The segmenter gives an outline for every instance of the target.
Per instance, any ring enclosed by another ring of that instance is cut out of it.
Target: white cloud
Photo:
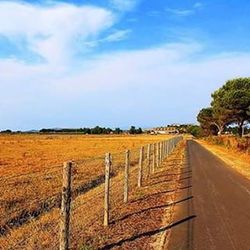
[[[118,30],[109,35],[105,38],[104,37],[103,41],[112,42],[120,41],[126,39],[131,32],[131,30],[127,29],[125,30]]]
[[[117,42],[127,39],[129,35],[132,31],[129,29],[125,29],[127,30],[117,30],[103,38],[99,39],[91,40],[87,41],[84,43],[87,47],[92,48],[96,47],[102,43]]]
[[[180,9],[168,8],[164,9],[169,13],[177,16],[184,17],[194,15],[197,11],[203,7],[203,4],[201,2],[197,2],[191,7],[193,8],[187,9]]]
[[[136,7],[139,2],[139,0],[110,0],[111,5],[115,8],[121,11],[128,11],[132,10]]]
[[[167,122],[179,122],[178,117],[183,117],[183,122],[190,121],[190,117],[194,117],[199,108],[209,104],[209,94],[230,78],[249,75],[250,55],[238,53],[223,54],[198,58],[205,48],[200,44],[195,42],[166,44],[152,48],[137,50],[102,53],[91,59],[85,57],[81,62],[69,60],[76,51],[74,44],[77,40],[82,47],[97,46],[98,43],[119,41],[128,37],[130,30],[117,30],[102,39],[100,35],[103,30],[107,31],[116,21],[113,13],[105,9],[88,6],[76,6],[62,3],[47,6],[33,5],[14,2],[0,2],[0,34],[15,40],[15,37],[24,36],[27,40],[29,49],[46,59],[47,63],[28,64],[16,59],[0,59],[0,112],[1,128],[37,128],[41,126],[80,126],[85,121],[91,121],[100,124],[99,120],[107,121],[115,122],[119,127],[126,118],[126,123],[130,123],[153,121],[157,124],[163,119]],[[61,123],[71,120],[73,124]],[[181,15],[188,15],[184,11]],[[107,112],[111,117],[106,117]]]
[[[156,88],[174,90],[187,88],[187,93],[197,90],[202,91],[206,94],[211,90],[222,84],[226,80],[230,78],[242,75],[246,75],[250,72],[247,66],[250,61],[250,55],[238,54],[223,54],[219,56],[202,59],[195,61],[190,59],[204,48],[195,42],[191,44],[169,44],[156,48],[135,51],[131,51],[107,54],[90,61],[87,68],[82,70],[75,75],[71,75],[65,78],[57,85],[59,90],[61,83],[64,87],[63,90],[68,89],[69,92],[73,83],[74,87],[71,92],[78,94],[78,90],[87,91],[100,91],[107,88],[112,89],[117,89],[128,88],[135,86],[142,88],[152,88],[154,85]]]
[[[238,53],[224,54],[197,59],[204,48],[198,43],[190,43],[188,44],[168,44],[149,49],[131,51],[111,52],[87,61],[73,69],[54,68],[46,64],[38,65],[28,65],[14,60],[0,61],[0,118],[9,128],[12,120],[20,120],[20,114],[29,118],[25,121],[28,128],[34,127],[29,119],[47,121],[47,126],[62,126],[60,122],[56,123],[60,116],[75,114],[74,118],[69,118],[76,123],[66,125],[71,126],[85,120],[94,122],[97,116],[105,125],[105,117],[102,113],[105,109],[110,111],[109,122],[114,122],[118,125],[126,117],[128,124],[133,117],[135,123],[144,122],[154,119],[156,124],[163,120],[169,122],[194,121],[196,113],[200,108],[209,104],[210,100],[210,93],[219,87],[228,79],[241,76],[249,76],[250,55]],[[140,107],[138,113],[134,113],[135,107]],[[165,104],[165,109],[157,109],[158,105],[162,108]],[[121,117],[121,109],[124,111]],[[179,110],[178,115],[175,110]]]
[[[184,17],[187,16],[193,15],[195,12],[194,10],[190,9],[185,9],[187,10],[181,9],[176,9],[166,8],[166,10],[167,12],[175,15]]]
[[[115,21],[114,15],[109,11],[105,9],[91,6],[77,6],[68,4],[60,3],[44,6],[27,4],[15,2],[9,2],[5,1],[0,3],[0,34],[9,38],[15,42],[15,38],[22,37],[27,40],[28,48],[29,49],[43,58],[48,62],[55,64],[65,62],[77,51],[73,50],[78,46],[74,46],[74,43],[88,39],[90,37],[98,36],[99,33],[113,25]]]

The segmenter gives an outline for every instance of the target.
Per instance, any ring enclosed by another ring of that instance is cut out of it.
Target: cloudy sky
[[[172,123],[185,123],[196,122],[196,115],[200,108],[209,105],[211,93],[229,79],[241,76],[250,76],[250,0],[200,0],[93,0],[41,1],[30,0],[28,1],[0,1],[0,129],[9,128],[15,130],[37,129],[45,127],[78,127],[99,125],[125,128],[131,125],[147,127]]]

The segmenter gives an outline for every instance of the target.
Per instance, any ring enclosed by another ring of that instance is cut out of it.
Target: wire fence
[[[92,230],[109,227],[113,222],[115,214],[119,213],[119,208],[125,204],[129,205],[130,197],[134,191],[140,189],[151,175],[160,167],[165,158],[169,156],[174,150],[178,143],[182,140],[182,136],[176,136],[168,140],[159,142],[123,152],[114,154],[107,153],[105,157],[99,157],[86,160],[72,161],[64,163],[63,167],[59,165],[44,170],[44,172],[35,172],[31,174],[22,174],[5,177],[0,178],[2,188],[0,190],[0,249],[77,249],[79,238],[85,241],[91,241]]]

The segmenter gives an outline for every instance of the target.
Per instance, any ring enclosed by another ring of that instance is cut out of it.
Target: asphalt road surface
[[[187,146],[187,162],[182,174],[181,180],[182,188],[178,196],[176,206],[176,213],[174,219],[174,225],[171,230],[170,241],[166,248],[171,250],[182,249],[208,250],[212,249],[221,250],[250,250],[250,181],[240,174],[228,166],[222,161],[196,142],[189,140]]]

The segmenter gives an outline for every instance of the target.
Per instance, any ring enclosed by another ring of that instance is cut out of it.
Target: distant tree
[[[135,126],[131,126],[130,130],[129,128],[129,133],[132,134],[139,134],[143,133],[142,127],[141,129],[139,126],[138,130]]]
[[[219,126],[215,121],[214,117],[213,116],[213,111],[211,107],[207,108],[202,108],[197,117],[198,122],[199,122],[202,129],[204,133],[208,135],[215,132],[217,134],[220,129],[223,130]],[[215,128],[214,129],[215,125],[217,129],[217,132]]]
[[[186,128],[187,133],[188,133],[196,137],[200,137],[202,134],[201,127],[196,125],[190,125],[187,127]]]
[[[142,134],[143,132],[142,128],[140,126],[137,130],[137,134]]]
[[[129,128],[129,133],[132,134],[136,134],[136,130],[135,126],[131,126],[130,130]]]
[[[214,105],[213,107],[203,108],[199,113],[197,117],[197,119],[200,124],[202,129],[208,134],[217,134],[221,135],[224,130],[226,125],[229,123],[230,119],[228,113],[221,108]]]
[[[106,128],[105,130],[105,134],[110,134],[114,131],[110,128]]]
[[[97,126],[91,129],[91,134],[102,134],[103,133],[103,129],[101,127]]]
[[[123,131],[119,128],[115,128],[114,133],[117,134],[121,134]]]
[[[7,133],[8,134],[13,132],[9,129],[8,129],[6,130],[1,131],[1,133]]]
[[[86,134],[91,134],[91,129],[89,128],[83,128],[83,133]]]
[[[219,105],[214,104],[212,107],[213,115],[213,122],[212,124],[216,126],[218,130],[218,134],[221,135],[227,125],[229,125],[232,120],[233,120],[229,113],[224,108],[219,106]]]
[[[203,128],[205,128],[209,127],[209,125],[213,119],[213,111],[211,107],[207,108],[205,108],[201,109],[199,113],[198,114],[197,119],[199,123],[200,123]]]
[[[212,102],[212,106],[215,112],[219,111],[220,114],[227,118],[227,122],[230,123],[235,122],[238,126],[238,132],[241,137],[242,134],[244,122],[249,122],[250,118],[250,78],[239,78],[227,81],[226,84],[212,94],[213,101]]]

